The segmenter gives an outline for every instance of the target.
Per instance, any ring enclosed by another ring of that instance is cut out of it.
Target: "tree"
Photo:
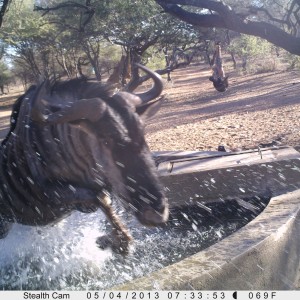
[[[237,3],[239,1],[227,0],[225,5],[224,1],[202,0],[156,0],[157,3],[168,13],[188,23],[202,27],[211,27],[227,29],[241,33],[260,37],[279,47],[284,49],[293,54],[300,55],[300,39],[299,35],[300,23],[300,0],[282,1],[284,0],[272,1],[268,0],[248,1],[243,1],[242,6]],[[235,4],[232,7],[228,4]]]
[[[129,68],[131,72],[131,80],[128,85],[128,90],[133,90],[139,83],[140,76],[135,64],[140,63],[147,64],[147,59],[146,55],[147,50],[158,42],[165,33],[166,29],[166,25],[165,18],[160,13],[159,8],[153,0],[149,1],[114,0],[109,2],[109,13],[105,22],[105,30],[104,37],[111,42],[122,47],[123,51],[124,57],[120,59],[120,63],[124,62],[131,62],[129,63],[124,63],[124,67],[121,73],[120,83],[125,83],[125,79]]]
[[[10,6],[10,10],[7,12],[5,22],[0,32],[0,37],[1,45],[5,45],[6,55],[10,57],[16,76],[22,78],[25,86],[30,82],[36,82],[43,78],[66,76],[71,77],[82,76],[83,72],[83,67],[89,62],[83,50],[83,42],[79,34],[79,30],[74,31],[72,26],[76,27],[76,15],[70,14],[68,19],[55,19],[41,17],[40,13],[33,11],[34,5],[34,0],[13,0]],[[64,27],[57,21],[64,20],[69,24]]]
[[[242,67],[244,71],[248,70],[253,72],[253,68],[260,72],[267,71],[267,67],[269,68],[272,66],[267,64],[269,63],[267,57],[271,57],[272,52],[274,57],[276,52],[275,46],[271,44],[265,40],[254,36],[241,34],[241,36],[233,39],[230,44],[227,48],[231,55],[236,55],[242,59]],[[264,61],[264,67],[259,70],[256,69],[255,63],[248,64],[248,62],[256,62],[261,60]],[[272,67],[275,68],[275,62]]]
[[[8,8],[9,4],[11,0],[1,0],[0,5],[0,27],[1,27],[3,22],[3,18]]]
[[[5,64],[4,62],[0,61],[0,90],[1,94],[4,94],[4,86],[8,84],[11,78],[11,74],[8,68]]]
[[[6,44],[8,49],[7,54],[11,57],[15,64],[22,65],[27,71],[29,81],[38,81],[41,76],[47,77],[53,74],[53,69],[50,64],[51,58],[51,53],[53,41],[56,34],[55,28],[50,24],[46,24],[38,14],[33,12],[32,0],[15,0],[10,4],[10,9],[6,15],[5,23],[1,29],[0,36],[2,43]]]
[[[159,74],[166,74],[170,69],[170,65],[172,70],[180,66],[176,60],[179,57],[186,57],[188,62],[197,51],[197,47],[199,43],[199,30],[195,30],[193,27],[162,13],[160,8],[154,0],[148,1],[141,0],[135,1],[131,0],[93,1],[62,1],[56,0],[49,3],[41,1],[39,6],[35,6],[35,10],[43,13],[43,17],[52,24],[54,23],[62,30],[67,30],[75,41],[81,45],[87,59],[93,68],[95,76],[100,80],[101,78],[101,68],[104,64],[103,60],[100,62],[100,52],[105,46],[104,40],[112,44],[120,46],[122,50],[117,68],[118,68],[118,81],[124,85],[126,82],[125,78],[130,70],[132,79],[129,85],[129,89],[134,89],[135,86],[139,84],[141,79],[137,68],[135,68],[135,63],[141,63],[146,64],[154,51],[150,50],[154,47],[158,51],[162,52],[173,61],[169,61],[164,69],[159,70]]]

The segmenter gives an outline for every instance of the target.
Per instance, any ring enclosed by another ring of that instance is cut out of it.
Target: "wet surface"
[[[109,249],[103,250],[98,248],[95,241],[97,237],[108,232],[110,228],[101,212],[90,214],[75,213],[68,218],[53,226],[37,227],[29,227],[16,224],[6,238],[0,241],[0,288],[6,290],[39,290],[58,289],[73,290],[110,288],[117,285],[145,275],[181,260],[206,248],[231,234],[250,221],[265,208],[270,198],[256,197],[249,199],[242,199],[220,203],[214,203],[204,206],[200,203],[193,206],[172,209],[169,223],[165,227],[157,228],[147,228],[142,226],[134,219],[128,219],[127,214],[120,212],[125,220],[134,239],[130,254],[126,257],[113,253]]]

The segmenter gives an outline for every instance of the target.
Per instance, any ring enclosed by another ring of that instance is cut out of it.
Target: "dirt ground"
[[[158,113],[153,119],[149,120],[146,129],[146,138],[152,151],[177,150],[189,150],[193,151],[216,150],[219,145],[224,145],[229,150],[238,150],[258,147],[259,143],[268,144],[278,144],[295,146],[300,145],[300,71],[282,72],[276,72],[253,75],[239,75],[235,72],[230,72],[229,89],[224,93],[220,93],[215,90],[208,78],[211,74],[210,69],[202,65],[193,65],[186,68],[177,70],[172,75],[173,83],[166,83],[164,93],[167,99]],[[17,93],[0,96],[0,138],[4,137],[7,131],[11,103],[17,98]]]
[[[293,146],[300,145],[300,71],[282,72],[276,72],[253,75],[239,75],[235,72],[230,72],[229,89],[224,93],[216,92],[208,78],[211,72],[209,68],[199,65],[195,65],[173,72],[173,85],[167,84],[164,92],[167,97],[166,102],[154,119],[149,122],[146,131],[147,140],[151,149],[156,151],[171,150],[216,150],[219,145],[223,145],[229,150],[237,150],[255,148],[261,143],[266,144],[289,145]]]

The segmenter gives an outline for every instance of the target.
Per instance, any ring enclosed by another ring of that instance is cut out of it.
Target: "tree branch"
[[[167,12],[187,23],[202,27],[213,27],[227,29],[241,33],[257,36],[267,40],[273,44],[288,51],[293,54],[300,55],[300,38],[292,35],[279,28],[276,26],[266,22],[249,20],[241,18],[235,11],[222,2],[218,2],[209,0],[156,0],[157,3]],[[206,13],[203,11],[200,13],[193,13],[183,9],[180,5],[187,5],[210,10],[214,13]]]
[[[249,8],[249,12],[251,12],[253,14],[257,14],[259,11],[264,13],[269,19],[270,20],[281,24],[285,24],[289,26],[290,26],[289,21],[286,21],[282,19],[274,18],[271,14],[267,9],[262,7],[258,7],[250,6]]]
[[[91,4],[89,0],[86,0],[86,5],[73,1],[69,1],[63,2],[55,6],[51,7],[43,7],[35,5],[34,7],[34,11],[41,11],[43,12],[42,16],[46,15],[47,14],[51,11],[53,11],[65,8],[73,8],[71,9],[77,8],[83,10],[86,17],[84,20],[80,20],[79,31],[84,33],[84,29],[86,26],[91,20],[95,13],[95,9]]]

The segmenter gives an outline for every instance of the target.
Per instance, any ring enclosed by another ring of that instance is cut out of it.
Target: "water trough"
[[[190,205],[197,204],[205,208],[208,204],[217,206],[227,201],[233,201],[252,211],[257,208],[246,200],[252,197],[270,196],[270,200],[265,209],[252,221],[234,233],[204,250],[146,276],[134,280],[124,285],[114,287],[120,290],[151,290],[155,289],[182,290],[196,289],[201,290],[269,289],[299,289],[300,258],[300,154],[295,148],[287,147],[261,149],[239,153],[193,153],[167,152],[158,154],[156,158],[163,182],[167,189],[172,206]]]
[[[293,147],[280,147],[235,153],[213,152],[161,152],[154,155],[161,178],[170,202],[171,222],[164,228],[143,228],[134,220],[123,215],[128,224],[135,240],[132,252],[127,258],[113,255],[109,250],[101,251],[94,245],[99,232],[107,231],[107,225],[103,218],[101,212],[89,215],[77,213],[53,227],[49,226],[37,228],[15,225],[10,235],[0,242],[0,289],[63,289],[67,290],[86,289],[150,290],[157,289],[288,289],[298,287],[300,254],[299,220],[300,188],[300,153]]]

